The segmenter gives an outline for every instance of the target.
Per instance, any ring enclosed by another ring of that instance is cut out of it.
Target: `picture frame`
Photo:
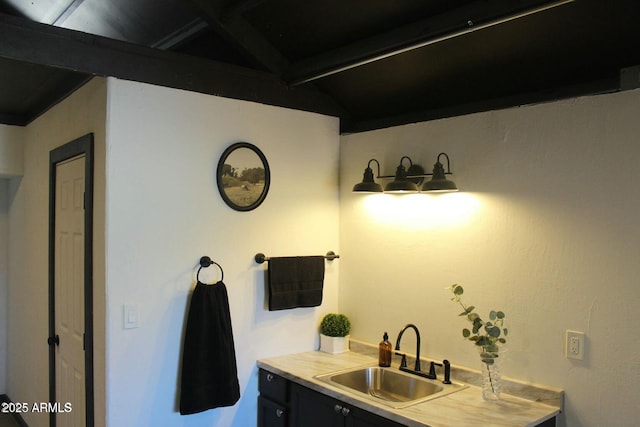
[[[231,208],[237,211],[250,211],[256,209],[266,198],[270,185],[270,169],[265,154],[256,146],[247,142],[236,142],[225,149],[218,162],[216,173],[217,187],[224,202]]]

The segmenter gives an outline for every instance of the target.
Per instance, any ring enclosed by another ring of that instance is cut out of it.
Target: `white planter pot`
[[[349,335],[342,337],[332,337],[320,334],[320,351],[332,354],[336,354],[343,353],[349,351]]]

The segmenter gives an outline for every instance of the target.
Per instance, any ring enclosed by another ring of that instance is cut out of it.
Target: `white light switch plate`
[[[124,328],[127,329],[138,328],[140,320],[139,317],[139,309],[137,304],[124,304],[123,314],[124,318],[123,317]]]

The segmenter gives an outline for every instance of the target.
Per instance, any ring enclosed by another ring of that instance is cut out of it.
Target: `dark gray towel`
[[[207,285],[198,281],[192,296],[188,314],[183,351],[180,399],[180,414],[184,415],[196,413],[217,407],[232,406],[239,400],[240,394],[227,290],[221,281],[214,285]]]
[[[268,277],[269,287],[269,310],[271,311],[303,307],[319,306],[322,302],[322,298],[324,275],[324,256],[308,256],[306,257],[273,257],[269,259]]]

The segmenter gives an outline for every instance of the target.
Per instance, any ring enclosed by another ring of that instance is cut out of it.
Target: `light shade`
[[[383,191],[382,186],[374,181],[373,171],[370,167],[372,162],[376,162],[378,165],[378,173],[379,171],[379,162],[375,159],[371,159],[369,162],[367,167],[364,172],[363,177],[363,181],[359,183],[354,186],[352,191],[354,192],[375,193],[379,193]]]
[[[458,191],[456,184],[452,181],[446,178],[446,174],[443,166],[439,158],[444,155],[447,160],[447,171],[450,168],[448,155],[445,153],[440,153],[438,156],[437,161],[434,165],[432,179],[424,184],[422,187],[422,191],[435,192],[453,192]]]
[[[401,158],[400,163],[397,168],[394,180],[386,185],[384,191],[391,193],[400,193],[417,192],[418,188],[416,184],[408,180],[406,170],[402,163],[403,159],[408,159],[412,166],[411,158],[405,156]]]

